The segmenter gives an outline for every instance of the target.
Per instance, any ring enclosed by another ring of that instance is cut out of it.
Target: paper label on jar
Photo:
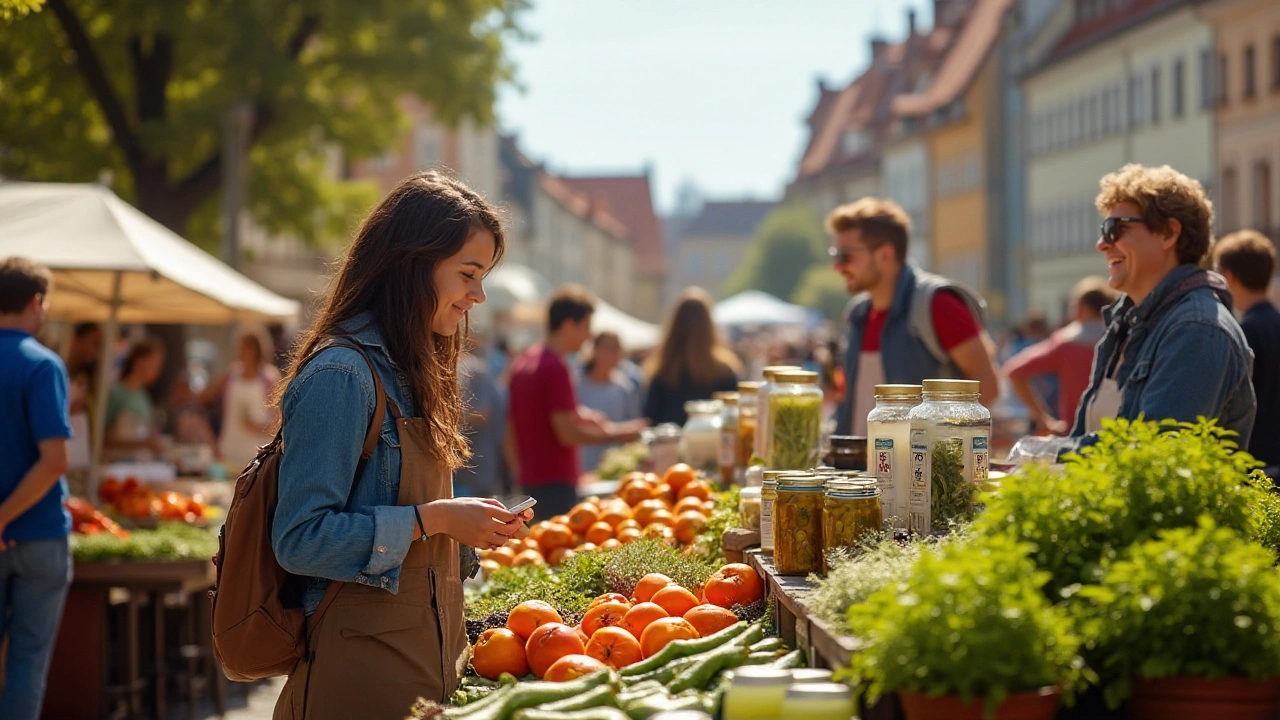
[[[973,471],[972,482],[983,487],[988,479],[989,439],[984,436],[975,436],[972,440],[972,463]]]
[[[875,451],[875,471],[878,478],[892,482],[892,458],[894,446],[894,441],[890,438],[877,438],[874,443]]]
[[[773,521],[774,509],[774,499],[770,498],[763,498],[761,504],[761,546],[763,550],[772,550],[774,545]]]
[[[930,459],[927,430],[914,428],[911,432],[911,473],[908,512],[908,530],[926,535],[931,529],[930,485],[931,481]]]
[[[718,463],[719,467],[735,467],[736,455],[737,432],[735,428],[732,432],[721,432],[720,441]]]

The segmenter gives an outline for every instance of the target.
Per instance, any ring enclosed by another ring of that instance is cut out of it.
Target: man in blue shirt
[[[0,719],[33,720],[39,717],[49,664],[72,571],[68,539],[72,519],[62,505],[68,492],[63,476],[69,464],[67,443],[70,433],[67,371],[61,359],[34,339],[46,315],[51,279],[49,271],[24,259],[11,257],[0,262],[0,638],[7,637],[9,646],[3,688],[0,692]]]

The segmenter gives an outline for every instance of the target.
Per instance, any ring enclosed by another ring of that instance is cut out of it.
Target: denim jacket
[[[364,359],[353,349],[337,347],[324,350],[309,362],[287,388],[282,401],[283,454],[279,478],[279,499],[272,529],[272,545],[278,560],[286,571],[303,577],[302,603],[308,616],[316,610],[331,579],[354,582],[398,592],[400,568],[416,532],[415,508],[397,505],[401,459],[397,430],[390,412],[383,413],[381,438],[358,480],[354,477],[377,398],[372,376]],[[412,395],[400,370],[387,358],[381,335],[370,314],[362,313],[343,325],[343,336],[364,349],[377,369],[388,399],[396,403],[405,417],[412,417]]]
[[[1115,363],[1122,360],[1114,377],[1122,394],[1119,417],[1132,420],[1142,413],[1147,420],[1195,421],[1198,416],[1217,419],[1221,426],[1239,432],[1238,446],[1247,447],[1257,405],[1251,381],[1253,355],[1231,311],[1231,297],[1221,277],[1188,263],[1173,269],[1137,307],[1127,295],[1104,312],[1108,330],[1096,349],[1091,383],[1080,400],[1072,433],[1082,447],[1096,442],[1096,434],[1085,434],[1086,414],[1100,384]],[[1123,350],[1123,359],[1116,357]]]

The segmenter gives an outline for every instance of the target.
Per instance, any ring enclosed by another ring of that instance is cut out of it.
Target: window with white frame
[[[1173,66],[1172,81],[1172,116],[1175,118],[1181,118],[1185,112],[1185,62],[1184,57],[1180,56],[1175,59]]]
[[[1201,108],[1209,108],[1214,105],[1216,98],[1216,92],[1214,88],[1215,68],[1215,61],[1213,53],[1209,47],[1200,49],[1199,61],[1200,91],[1199,96]]]
[[[1150,74],[1149,91],[1150,123],[1160,123],[1161,97],[1160,91],[1161,79],[1161,69],[1157,66],[1151,69]]]

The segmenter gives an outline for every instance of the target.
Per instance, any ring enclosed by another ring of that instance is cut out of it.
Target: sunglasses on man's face
[[[834,262],[840,265],[844,265],[849,263],[856,252],[863,251],[865,248],[846,249],[834,247],[828,247],[828,253]]]
[[[1108,244],[1113,244],[1119,239],[1120,233],[1120,229],[1124,223],[1144,223],[1145,219],[1134,217],[1108,217],[1102,222],[1100,230],[1102,239]]]

